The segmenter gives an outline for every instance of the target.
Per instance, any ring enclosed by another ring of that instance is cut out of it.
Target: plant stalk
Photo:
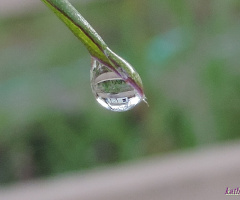
[[[71,4],[68,0],[41,0],[68,26],[68,27],[81,42],[85,45],[89,52],[92,57],[100,62],[116,73],[125,81],[130,85],[137,90],[142,99],[146,99],[143,91],[143,87],[141,79],[139,75],[136,71],[129,63],[119,56],[112,51],[98,34],[92,27],[83,17]]]

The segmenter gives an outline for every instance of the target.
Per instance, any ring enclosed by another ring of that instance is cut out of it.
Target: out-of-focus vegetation
[[[59,19],[43,5],[44,9],[36,14],[26,12],[24,15],[0,19],[0,182],[3,183],[79,170],[110,163],[114,163],[169,151],[240,138],[240,32],[240,0],[175,0],[120,0],[102,1],[98,0],[87,4],[74,4],[77,8],[103,38],[108,45],[132,64],[141,75],[150,107],[142,104],[127,113],[115,113],[105,110],[96,103],[91,91],[89,74],[91,62],[88,52]]]

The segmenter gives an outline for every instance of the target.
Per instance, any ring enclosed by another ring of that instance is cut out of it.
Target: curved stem
[[[114,71],[124,80],[138,91],[139,95],[143,98],[145,98],[143,90],[143,87],[141,79],[139,75],[133,67],[129,63],[109,49],[103,40],[98,34],[91,26],[76,9],[72,6],[68,0],[41,0],[69,27],[69,28],[81,42],[85,45],[92,57],[96,58],[100,62],[108,67]]]
[[[65,0],[42,0],[58,17],[62,20],[75,35],[78,39],[80,39],[83,44],[85,45],[89,52],[92,56],[100,58],[106,62],[109,60],[106,57],[103,52],[104,50],[107,46],[100,36],[97,33],[91,26],[82,16],[70,3],[69,1]]]

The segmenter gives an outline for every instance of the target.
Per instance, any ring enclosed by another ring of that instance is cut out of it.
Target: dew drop
[[[109,68],[98,61],[94,59],[93,58],[90,74],[91,83],[91,87],[96,99],[100,105],[109,110],[119,112],[127,111],[131,109],[139,103],[142,99],[141,97],[135,89],[124,81],[118,74],[109,69]]]

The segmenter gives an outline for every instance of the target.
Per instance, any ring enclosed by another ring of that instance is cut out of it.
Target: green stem
[[[100,62],[108,67],[115,72],[125,81],[137,90],[139,94],[143,99],[145,98],[143,90],[143,87],[141,79],[139,75],[133,67],[126,61],[109,49],[108,47],[99,35],[74,7],[66,0],[41,0],[69,27],[69,28],[81,42],[85,45],[92,57],[96,59]]]

